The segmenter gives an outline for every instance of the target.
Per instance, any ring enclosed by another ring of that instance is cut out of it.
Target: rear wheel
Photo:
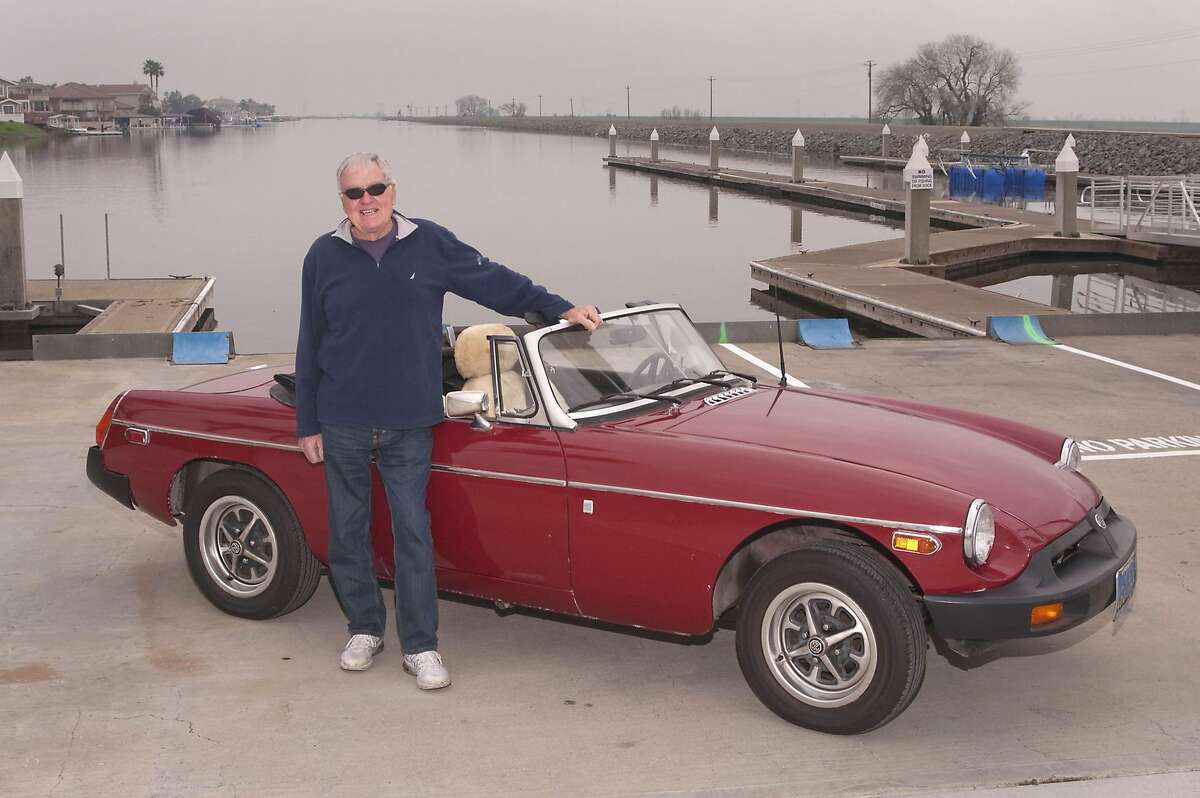
[[[889,722],[909,705],[919,690],[925,670],[926,636],[919,605],[895,567],[864,545],[853,541],[821,540],[784,555],[762,567],[751,582],[741,604],[737,632],[738,662],[748,683],[760,700],[779,716],[795,724],[823,732],[842,734],[863,733]]]
[[[248,471],[230,469],[214,474],[198,486],[187,502],[184,524],[184,550],[192,580],[209,601],[223,611],[243,618],[264,619],[286,614],[303,605],[315,591],[320,577],[320,565],[309,549],[293,510],[275,487]]]

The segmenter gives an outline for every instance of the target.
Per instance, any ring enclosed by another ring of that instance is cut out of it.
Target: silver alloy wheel
[[[761,635],[762,652],[770,671],[780,685],[794,697],[807,704],[825,708],[844,706],[860,697],[872,683],[877,664],[878,649],[875,636],[867,615],[851,597],[833,587],[819,583],[803,583],[790,586],[775,596],[763,616]]]
[[[216,499],[206,509],[199,525],[199,549],[204,566],[213,583],[235,597],[248,598],[262,593],[271,583],[277,570],[278,550],[275,533],[265,513],[252,502],[242,496],[232,495]]]

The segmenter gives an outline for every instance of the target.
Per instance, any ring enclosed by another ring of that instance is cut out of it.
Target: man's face
[[[395,201],[395,185],[388,185],[386,191],[376,197],[366,192],[358,199],[349,199],[343,192],[340,196],[343,208],[360,238],[375,239],[382,236],[390,229]],[[343,172],[340,182],[340,192],[352,188],[365,189],[372,185],[388,182],[380,168],[374,163],[366,166],[352,166]]]

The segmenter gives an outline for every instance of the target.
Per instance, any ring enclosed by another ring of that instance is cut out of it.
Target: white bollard
[[[792,177],[791,182],[796,183],[800,183],[804,182],[804,164],[806,143],[803,134],[798,128],[792,140]]]
[[[609,142],[609,158],[615,158],[617,154],[616,150],[617,140],[617,132],[614,125],[610,125],[610,128],[608,132]]]
[[[890,144],[892,133],[889,125],[885,123],[882,129],[881,136],[881,158],[887,158],[889,154]]]
[[[1055,161],[1056,185],[1055,203],[1056,219],[1056,235],[1063,237],[1078,237],[1078,213],[1077,215],[1079,161],[1069,142],[1063,146]]]
[[[968,133],[964,130],[960,137],[960,160],[965,160],[966,153],[968,152],[971,139]]]
[[[714,126],[709,135],[709,171],[718,171],[719,167],[719,160],[720,138],[717,128]]]
[[[659,162],[659,133],[655,128],[650,135],[650,160],[653,162]]]
[[[0,312],[10,320],[27,320],[33,317],[28,311],[24,249],[23,224],[23,181],[7,152],[0,155]]]
[[[903,171],[906,198],[905,221],[905,246],[904,263],[916,265],[927,264],[929,260],[930,231],[929,222],[930,198],[933,187],[933,171],[927,156],[927,145],[922,147],[924,140],[919,138]]]

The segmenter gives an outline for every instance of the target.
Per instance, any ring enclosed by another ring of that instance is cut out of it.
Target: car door
[[[537,411],[534,387],[519,357],[517,373],[506,375],[524,384],[525,391],[520,404],[510,392],[509,403],[522,405],[510,414],[501,401],[500,414],[483,425],[469,419],[447,419],[435,429],[432,471],[428,494],[439,588],[564,612],[577,612],[570,590],[565,463],[558,435]],[[375,543],[385,573],[393,573],[389,529],[375,524]],[[375,507],[386,507],[381,484],[376,485]],[[518,347],[514,338],[508,345]]]

